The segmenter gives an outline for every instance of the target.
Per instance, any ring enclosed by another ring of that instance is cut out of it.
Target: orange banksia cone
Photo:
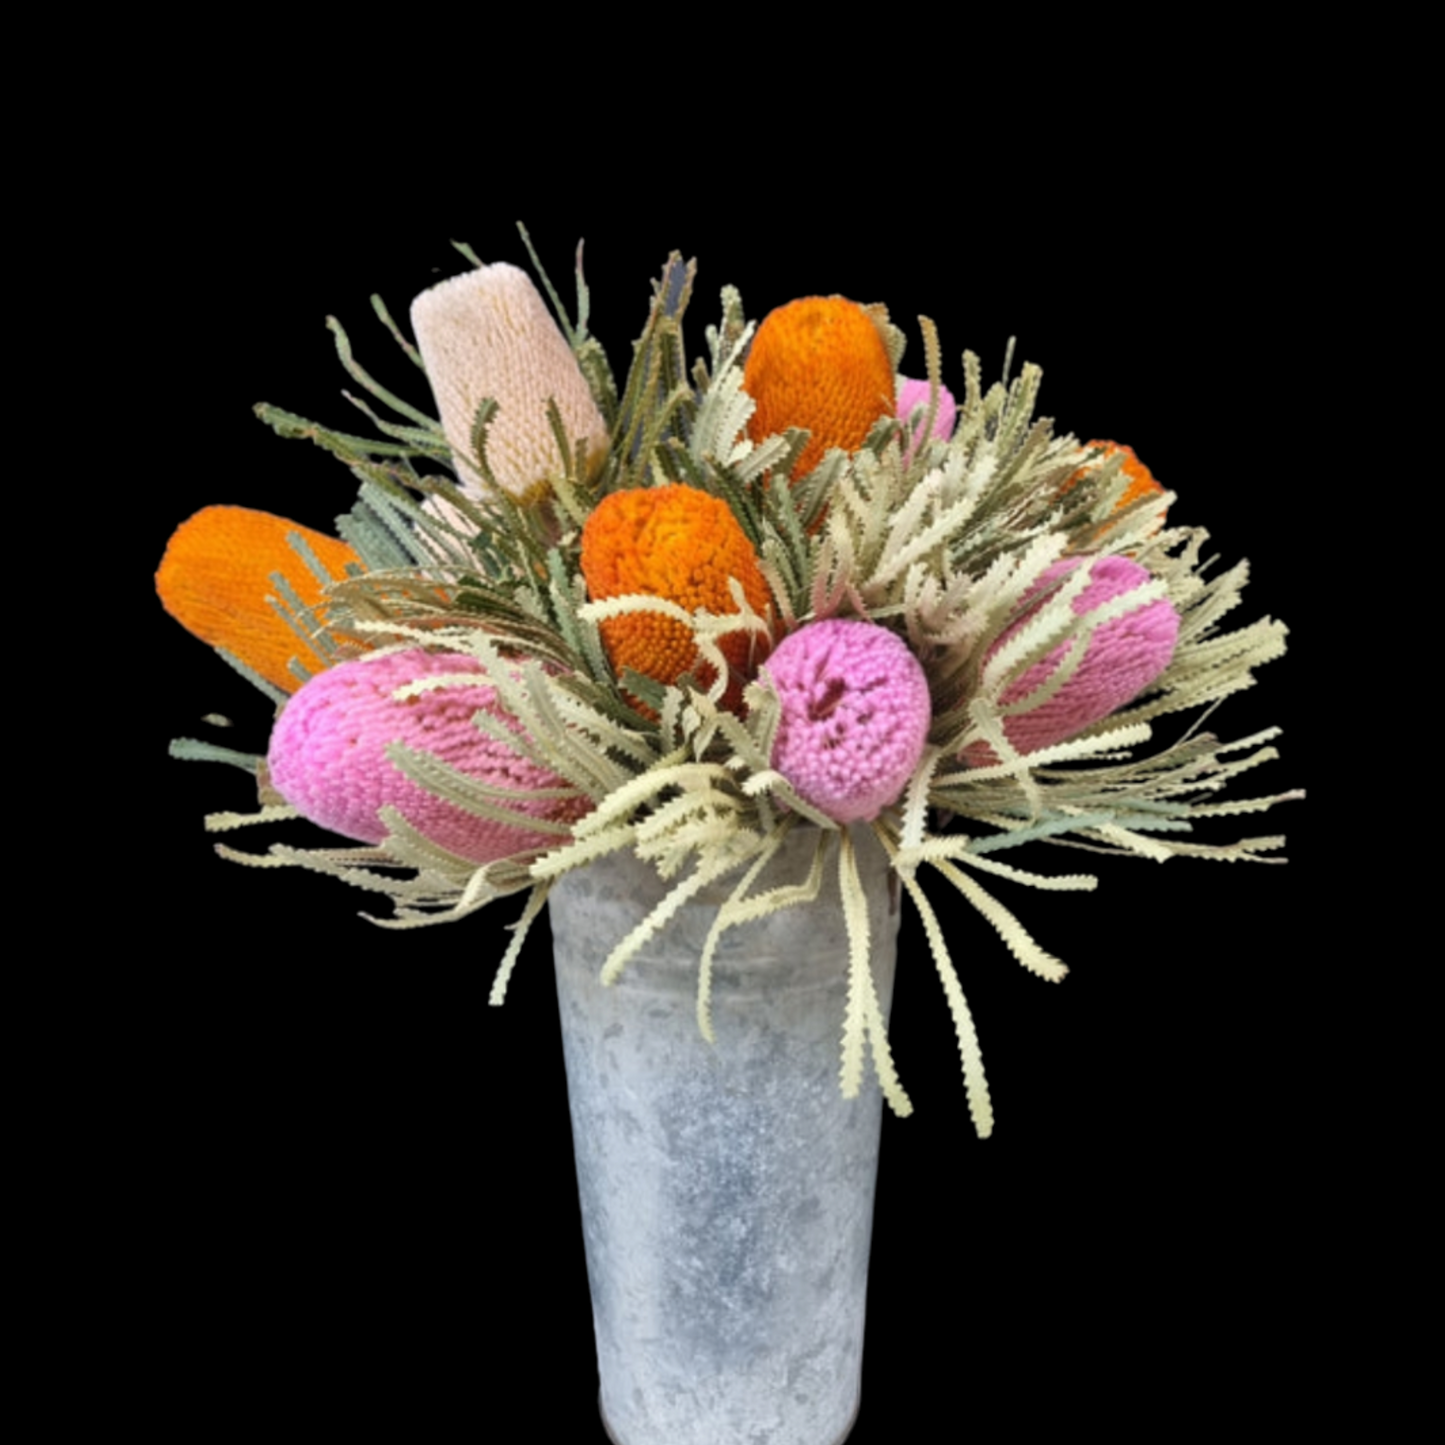
[[[321,600],[322,586],[287,540],[289,533],[299,533],[320,563],[338,580],[344,577],[347,564],[360,561],[354,549],[340,540],[266,512],[234,506],[209,506],[191,517],[172,534],[156,576],[157,591],[166,610],[196,637],[235,656],[274,686],[293,694],[303,683],[287,666],[293,656],[314,673],[327,665],[265,600],[276,591],[271,575],[280,572],[303,602],[312,607]]]
[[[1116,505],[1115,510],[1122,510],[1142,498],[1151,494],[1161,494],[1166,490],[1153,476],[1131,447],[1110,441],[1094,440],[1086,444],[1090,448],[1104,448],[1103,455],[1092,461],[1089,466],[1075,471],[1064,484],[1064,490],[1068,490],[1090,471],[1094,470],[1117,455],[1123,455],[1121,470],[1129,483]]]
[[[581,568],[593,601],[634,594],[664,598],[690,611],[704,608],[717,615],[737,613],[727,582],[736,577],[751,608],[766,617],[771,597],[751,543],[725,501],[683,484],[663,487],[616,492],[605,496],[589,516],[581,536]],[[711,668],[700,667],[692,631],[680,622],[655,614],[639,614],[604,620],[599,629],[615,671],[628,668],[668,685],[695,668],[704,687],[712,682]],[[766,639],[741,632],[722,638],[720,646],[733,672],[724,704],[736,708],[743,686],[767,652]]]
[[[843,297],[804,297],[772,311],[759,326],[745,365],[743,386],[757,406],[748,423],[748,435],[755,443],[792,427],[807,428],[812,434],[793,471],[794,480],[812,471],[831,447],[857,452],[879,418],[895,415],[894,372],[878,328],[863,307]]]

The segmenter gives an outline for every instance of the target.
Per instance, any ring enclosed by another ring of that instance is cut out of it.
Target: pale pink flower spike
[[[1004,719],[1004,732],[1012,746],[1026,755],[1067,739],[1109,716],[1144,691],[1169,665],[1177,640],[1181,618],[1169,601],[1161,597],[1096,628],[1076,672],[1052,697],[1035,708]],[[1088,562],[1091,580],[1071,606],[1079,617],[1152,580],[1148,569],[1123,556],[1103,556]],[[1004,690],[1002,704],[1021,702],[1045,683],[1074,645],[1068,640],[1032,666]],[[1032,591],[1038,592],[1087,561],[1075,557],[1053,564]],[[976,767],[996,762],[991,747],[981,742],[965,749],[965,759]],[[991,651],[996,651],[1032,617],[1032,611],[1008,628]]]

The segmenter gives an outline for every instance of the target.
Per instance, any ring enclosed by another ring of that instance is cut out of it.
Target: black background
[[[521,213],[566,298],[576,237],[584,235],[595,330],[621,372],[670,249],[701,260],[688,337],[695,353],[725,281],[739,285],[750,316],[814,291],[884,301],[911,336],[904,372],[920,371],[919,312],[940,324],[947,382],[958,391],[966,346],[997,376],[1009,335],[1045,372],[1041,411],[1068,432],[1129,442],[1178,497],[1174,518],[1208,527],[1223,566],[1247,555],[1255,571],[1237,622],[1272,614],[1292,625],[1291,652],[1213,720],[1227,737],[1280,723],[1284,758],[1235,785],[1238,795],[1304,786],[1306,624],[1295,421],[1270,392],[1292,339],[1276,286],[1287,238],[1266,221],[1243,226],[1228,175],[1202,168],[1172,194],[1061,182],[1046,205],[959,191],[924,204],[910,185],[754,208],[723,221],[663,205],[638,220],[626,186],[516,187],[484,174],[427,204],[383,176],[334,190],[318,175],[200,187],[157,199],[131,289],[145,296],[126,343],[167,421],[144,460],[143,545],[119,591],[149,663],[140,788],[147,802],[132,897],[159,903],[149,957],[114,976],[93,1004],[125,1018],[127,1040],[99,1108],[99,1143],[115,1161],[117,1257],[158,1310],[157,1353],[223,1418],[337,1423],[394,1413],[403,1435],[524,1411],[539,1435],[599,1442],[589,1308],[546,926],[536,929],[502,1011],[485,1004],[514,904],[445,928],[388,933],[357,917],[365,898],[324,877],[247,871],[214,857],[201,817],[255,798],[240,771],[169,760],[165,745],[218,711],[236,722],[223,741],[262,750],[270,706],[160,610],[150,580],[172,527],[207,503],[256,505],[325,530],[354,493],[348,473],[315,447],[278,439],[249,413],[259,399],[360,431],[323,318],[340,317],[364,365],[425,407],[425,385],[370,314],[374,289],[402,319],[413,293],[466,265],[447,239],[468,239],[484,259],[527,263],[512,220]],[[994,1138],[978,1142],[968,1122],[947,1011],[914,914],[905,911],[891,1039],[916,1115],[884,1123],[859,1442],[925,1439],[959,1401],[1024,1422],[1146,1418],[1161,1397],[1213,1410],[1212,1379],[1227,1366],[1234,1390],[1263,1375],[1298,1272],[1288,1185],[1315,1146],[1299,1130],[1321,1087],[1300,1065],[1301,921],[1323,912],[1310,803],[1295,803],[1233,831],[1292,834],[1288,867],[1102,860],[1095,896],[990,886],[1073,971],[1061,986],[1025,974],[985,923],[931,884],[979,1030],[998,1119]],[[1071,872],[1094,860],[1056,849],[1020,862]],[[235,834],[242,846],[305,833]]]

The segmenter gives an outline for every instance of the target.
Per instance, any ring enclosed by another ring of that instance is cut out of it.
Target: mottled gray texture
[[[713,1047],[699,1035],[695,1017],[697,961],[715,910],[734,880],[726,880],[683,910],[609,989],[597,982],[606,955],[665,892],[654,871],[629,856],[609,858],[562,879],[550,895],[557,976],[605,1423],[617,1445],[835,1445],[847,1435],[858,1405],[867,1272],[882,1102],[874,1077],[851,1103],[839,1096],[840,1045],[846,997],[847,937],[832,862],[819,901],[728,932],[714,960]],[[898,917],[883,852],[865,828],[855,832],[874,941],[872,966],[885,1016],[891,999]],[[803,880],[816,832],[797,829],[761,888]]]

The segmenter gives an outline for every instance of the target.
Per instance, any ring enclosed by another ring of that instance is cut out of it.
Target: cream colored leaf
[[[513,927],[513,937],[501,961],[488,1001],[490,1006],[500,1006],[504,1001],[509,981],[530,928],[544,906],[551,886],[550,882],[541,882],[531,890],[519,920]]]
[[[867,902],[858,873],[852,835],[845,829],[839,833],[839,881],[849,942],[849,979],[843,1043],[842,1091],[845,1098],[855,1098],[861,1088],[865,1040],[871,1043],[874,1062],[884,1096],[895,1113],[904,1118],[912,1112],[912,1105],[896,1074],[870,964],[871,936]]]
[[[1009,910],[951,862],[936,859],[932,865],[957,888],[992,925],[1016,959],[1027,969],[1050,981],[1060,981],[1068,973],[1065,965],[1040,947]]]

